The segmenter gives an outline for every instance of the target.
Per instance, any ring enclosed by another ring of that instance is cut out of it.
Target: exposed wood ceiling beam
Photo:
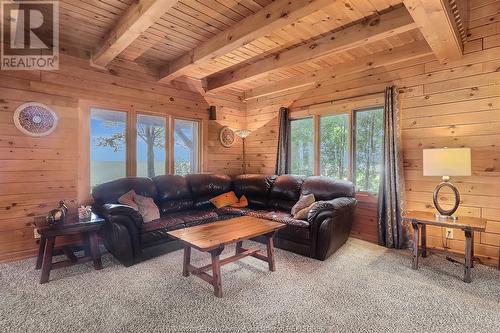
[[[133,3],[106,36],[102,43],[96,49],[92,55],[91,64],[102,67],[106,66],[124,50],[146,30],[156,22],[166,12],[177,3],[177,0],[140,0]]]
[[[230,86],[238,82],[246,80],[259,78],[274,70],[312,60],[323,56],[345,51],[351,49],[414,29],[417,27],[412,18],[404,6],[379,16],[365,20],[365,21],[339,31],[330,33],[324,37],[282,52],[275,55],[237,69],[227,71],[208,77],[207,82],[207,90],[212,91],[219,90]]]
[[[401,62],[431,55],[432,51],[429,47],[426,41],[418,41],[403,46],[379,52],[348,62],[335,66],[331,69],[324,69],[313,72],[309,74],[282,80],[275,83],[270,84],[245,91],[244,97],[246,101],[254,100],[266,96],[306,86],[311,86],[319,82],[341,77],[371,69],[394,64]]]
[[[404,3],[411,15],[440,62],[444,63],[450,60],[455,60],[460,58],[463,54],[463,45],[457,25],[448,0],[404,0]]]
[[[160,76],[161,80],[169,81],[186,73],[186,71],[232,51],[287,25],[288,25],[325,7],[333,4],[337,0],[277,0],[252,15],[247,17],[238,23],[213,37],[197,47],[172,61],[162,72]]]

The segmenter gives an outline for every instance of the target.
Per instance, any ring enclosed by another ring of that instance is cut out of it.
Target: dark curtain
[[[275,170],[275,174],[280,175],[289,173],[289,151],[290,131],[289,112],[289,108],[281,107],[279,111],[278,122],[279,120],[279,129],[278,144],[276,165]]]
[[[384,134],[381,173],[378,208],[378,217],[379,243],[387,247],[396,248],[404,248],[408,247],[408,234],[402,222],[402,216],[405,190],[404,185],[403,163],[402,144],[400,122],[401,117],[398,100],[398,93],[395,87],[387,87],[385,93]]]

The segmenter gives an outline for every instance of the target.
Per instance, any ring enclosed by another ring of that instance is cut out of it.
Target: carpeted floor
[[[410,252],[391,250],[351,238],[342,248],[325,262],[318,261],[276,249],[277,272],[269,272],[265,263],[253,258],[247,258],[222,268],[224,299],[213,297],[211,286],[196,277],[183,278],[181,274],[182,250],[168,253],[128,268],[123,267],[108,255],[104,256],[104,270],[94,271],[90,264],[52,271],[50,283],[38,285],[39,271],[34,271],[34,259],[0,265],[0,332],[152,332],[187,331],[266,332],[271,331],[304,332],[500,332],[500,271],[480,265],[473,269],[473,281],[470,285],[462,282],[462,267],[434,255],[421,260],[421,268],[417,271],[411,270]],[[208,263],[208,255],[193,251],[193,262],[198,265]],[[233,251],[232,247],[225,250],[226,254]]]

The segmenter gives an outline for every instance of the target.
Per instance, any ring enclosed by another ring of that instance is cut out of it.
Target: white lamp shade
[[[470,148],[440,148],[438,149],[423,149],[423,176],[471,176],[471,152]]]

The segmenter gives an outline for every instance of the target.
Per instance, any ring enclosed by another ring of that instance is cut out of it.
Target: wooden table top
[[[460,216],[457,220],[442,220],[437,218],[434,213],[421,211],[409,211],[403,214],[403,220],[409,222],[415,220],[420,223],[432,225],[449,228],[466,229],[477,231],[485,231],[486,223],[486,219],[473,217],[464,216]]]
[[[175,230],[168,232],[169,235],[180,240],[186,244],[201,251],[206,251],[214,249],[222,245],[226,245],[272,232],[285,227],[285,224],[273,221],[247,216],[243,216],[226,220]]]

